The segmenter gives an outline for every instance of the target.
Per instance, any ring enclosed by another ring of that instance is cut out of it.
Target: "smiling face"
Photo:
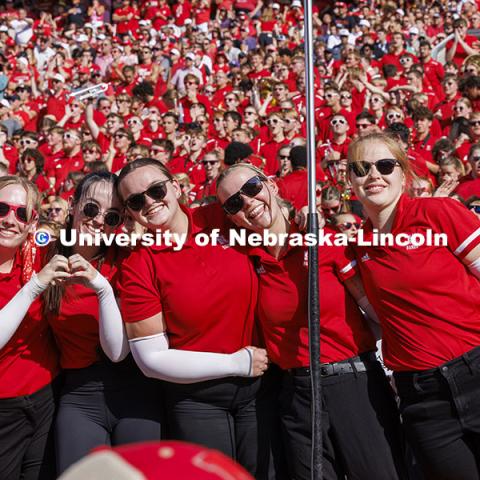
[[[255,197],[251,198],[248,195],[240,194],[243,201],[243,207],[238,213],[230,216],[232,221],[239,226],[255,232],[261,232],[269,228],[282,214],[275,198],[278,190],[275,184],[268,180],[264,180],[262,189]],[[234,169],[225,177],[221,183],[217,185],[217,196],[222,206],[225,201],[238,192],[246,182],[257,175],[255,171],[247,167],[242,166]]]
[[[97,181],[89,186],[78,202],[71,207],[73,217],[72,228],[78,231],[76,233],[94,234],[97,232],[109,234],[114,232],[116,227],[106,225],[104,220],[106,212],[114,211],[121,215],[122,207],[120,201],[111,183],[104,181]],[[93,218],[85,215],[84,211],[85,204],[93,203],[98,207],[99,211],[98,215]]]
[[[379,212],[390,207],[395,206],[403,191],[405,184],[405,176],[400,166],[395,166],[392,173],[388,175],[384,175],[380,174],[376,167],[372,166],[368,174],[362,177],[357,177],[354,172],[350,171],[350,180],[355,193],[366,209],[375,212]],[[355,158],[356,161],[365,161],[372,163],[382,159],[395,159],[396,157],[386,144],[379,140],[367,140],[363,145],[359,152],[360,158]]]
[[[0,249],[5,250],[15,250],[21,246],[25,241],[29,233],[35,229],[36,225],[36,218],[32,218],[29,223],[24,223],[18,219],[14,211],[11,208],[7,215],[0,218]],[[14,184],[6,186],[0,190],[0,201],[10,204],[8,205],[25,207],[27,203],[27,193],[21,185]]]
[[[161,200],[154,200],[145,194],[145,206],[139,211],[127,210],[133,219],[150,230],[167,230],[173,225],[177,217],[181,212],[178,200],[181,195],[181,191],[177,181],[170,181],[165,184],[167,191],[166,196]],[[161,170],[149,165],[138,168],[123,178],[119,186],[119,193],[124,201],[133,195],[144,192],[151,186],[157,183],[167,181],[168,179]]]

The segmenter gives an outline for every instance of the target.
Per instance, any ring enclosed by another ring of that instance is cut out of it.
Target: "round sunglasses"
[[[167,184],[172,180],[166,180],[164,181],[158,182],[152,185],[146,190],[140,193],[130,195],[126,200],[125,203],[128,208],[133,211],[141,211],[144,207],[146,203],[146,196],[147,196],[156,201],[159,201],[164,199],[167,193]]]
[[[122,215],[118,212],[113,210],[109,210],[102,214],[105,224],[111,227],[116,227],[121,224],[122,219]],[[84,205],[83,209],[83,213],[86,217],[91,218],[96,218],[100,213],[100,209],[98,205],[94,203],[89,202]]]
[[[226,213],[230,215],[234,215],[238,213],[244,206],[244,200],[241,195],[244,195],[250,198],[253,198],[261,192],[263,185],[264,180],[260,176],[256,175],[243,184],[239,191],[231,196],[223,203],[222,207]]]
[[[368,175],[373,165],[381,175],[389,175],[393,172],[395,167],[402,165],[395,159],[381,159],[375,162],[362,161],[353,162],[348,165],[348,168],[354,173],[356,177],[364,177]]]

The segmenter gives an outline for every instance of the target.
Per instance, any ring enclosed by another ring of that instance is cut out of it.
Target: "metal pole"
[[[314,245],[308,249],[308,265],[309,271],[308,298],[309,333],[310,353],[310,364],[312,388],[312,480],[322,480],[322,416],[320,357],[320,310],[318,260],[318,246]],[[304,0],[305,36],[304,44],[305,50],[305,66],[307,141],[308,177],[308,233],[318,236],[318,219],[316,211],[316,164],[315,153],[316,147],[314,105],[314,73],[313,48],[312,0]]]

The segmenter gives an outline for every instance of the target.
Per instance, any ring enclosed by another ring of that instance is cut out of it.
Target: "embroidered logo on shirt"
[[[371,260],[371,259],[368,254],[369,253],[365,253],[361,258],[362,263],[363,262],[367,262],[365,261]]]

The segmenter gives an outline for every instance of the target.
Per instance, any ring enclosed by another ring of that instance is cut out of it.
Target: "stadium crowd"
[[[124,0],[113,2],[70,0],[44,10],[33,4],[0,4],[0,287],[0,449],[1,479],[54,479],[95,447],[164,439],[185,440],[223,451],[258,479],[308,479],[310,475],[311,399],[307,314],[307,267],[305,247],[228,248],[227,244],[200,246],[191,239],[217,228],[227,239],[229,228],[286,235],[300,231],[307,200],[307,172],[304,28],[304,7],[301,0]],[[355,237],[358,231],[421,232],[428,228],[449,234],[449,248],[376,248],[331,246],[320,250],[324,478],[472,480],[480,478],[480,41],[480,1],[475,1],[475,0],[313,2],[317,209],[324,231]],[[60,243],[60,232],[170,232],[188,237],[181,252],[162,246],[130,248]],[[384,363],[393,372],[395,393],[374,353],[382,326]],[[46,248],[34,244],[34,232],[46,229],[53,241]]]

